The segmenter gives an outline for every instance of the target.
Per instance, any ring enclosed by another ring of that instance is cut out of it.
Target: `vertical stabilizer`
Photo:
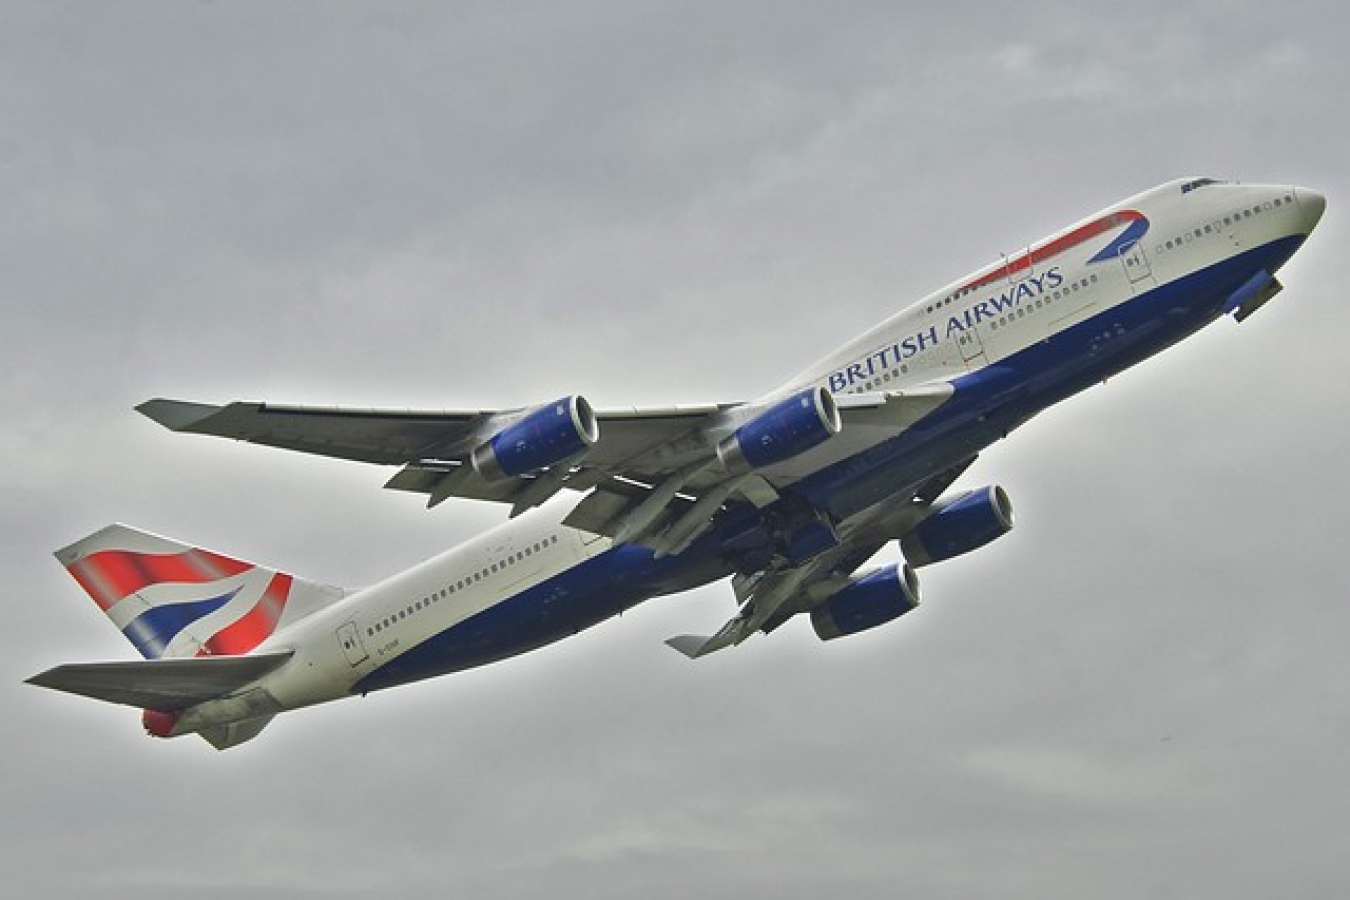
[[[58,560],[145,658],[247,654],[278,629],[344,596],[342,590],[122,525],[111,525],[55,553]]]

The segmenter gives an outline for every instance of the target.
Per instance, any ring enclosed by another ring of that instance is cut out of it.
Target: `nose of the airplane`
[[[1319,221],[1325,211],[1326,201],[1324,195],[1314,190],[1299,187],[1294,189],[1299,209],[1306,230],[1309,234]]]

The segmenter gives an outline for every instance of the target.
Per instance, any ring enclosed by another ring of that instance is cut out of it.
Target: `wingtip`
[[[60,690],[59,683],[59,679],[63,666],[56,666],[36,674],[24,679],[23,683],[39,687]]]
[[[219,406],[160,398],[154,398],[134,407],[137,411],[172,431],[185,431],[208,418],[220,410]]]
[[[680,635],[666,640],[665,644],[690,659],[696,659],[700,657],[704,648],[710,641],[709,637],[696,635]]]

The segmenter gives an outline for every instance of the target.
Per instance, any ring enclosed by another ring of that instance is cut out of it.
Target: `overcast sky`
[[[138,898],[445,893],[468,897],[1101,897],[1336,897],[1347,890],[1350,582],[1347,570],[1345,207],[1350,204],[1348,19],[1341,2],[1074,3],[0,3],[0,351],[4,352],[0,543],[9,614],[0,684],[0,872],[15,896]],[[55,663],[136,656],[49,554],[109,521],[122,521],[341,585],[369,584],[502,520],[502,510],[381,491],[389,471],[169,433],[131,411],[147,397],[449,407],[529,404],[580,391],[599,406],[750,398],[930,290],[1126,195],[1185,174],[1311,185],[1329,195],[1327,218],[1282,275],[1287,291],[1241,327],[1229,321],[1044,415],[986,454],[964,483],[1003,483],[1018,509],[1017,531],[986,550],[923,572],[925,606],[889,627],[822,646],[803,622],[694,664],[661,645],[666,636],[717,627],[734,608],[727,584],[651,603],[574,639],[496,666],[282,717],[256,741],[221,755],[196,738],[157,742],[142,736],[137,712],[20,684]]]

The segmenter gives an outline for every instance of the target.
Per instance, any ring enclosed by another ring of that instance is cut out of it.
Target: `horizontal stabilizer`
[[[139,661],[65,664],[27,679],[27,683],[139,708],[169,712],[183,710],[202,702],[224,696],[254,681],[277,668],[292,656],[292,651],[259,655],[155,659]]]

